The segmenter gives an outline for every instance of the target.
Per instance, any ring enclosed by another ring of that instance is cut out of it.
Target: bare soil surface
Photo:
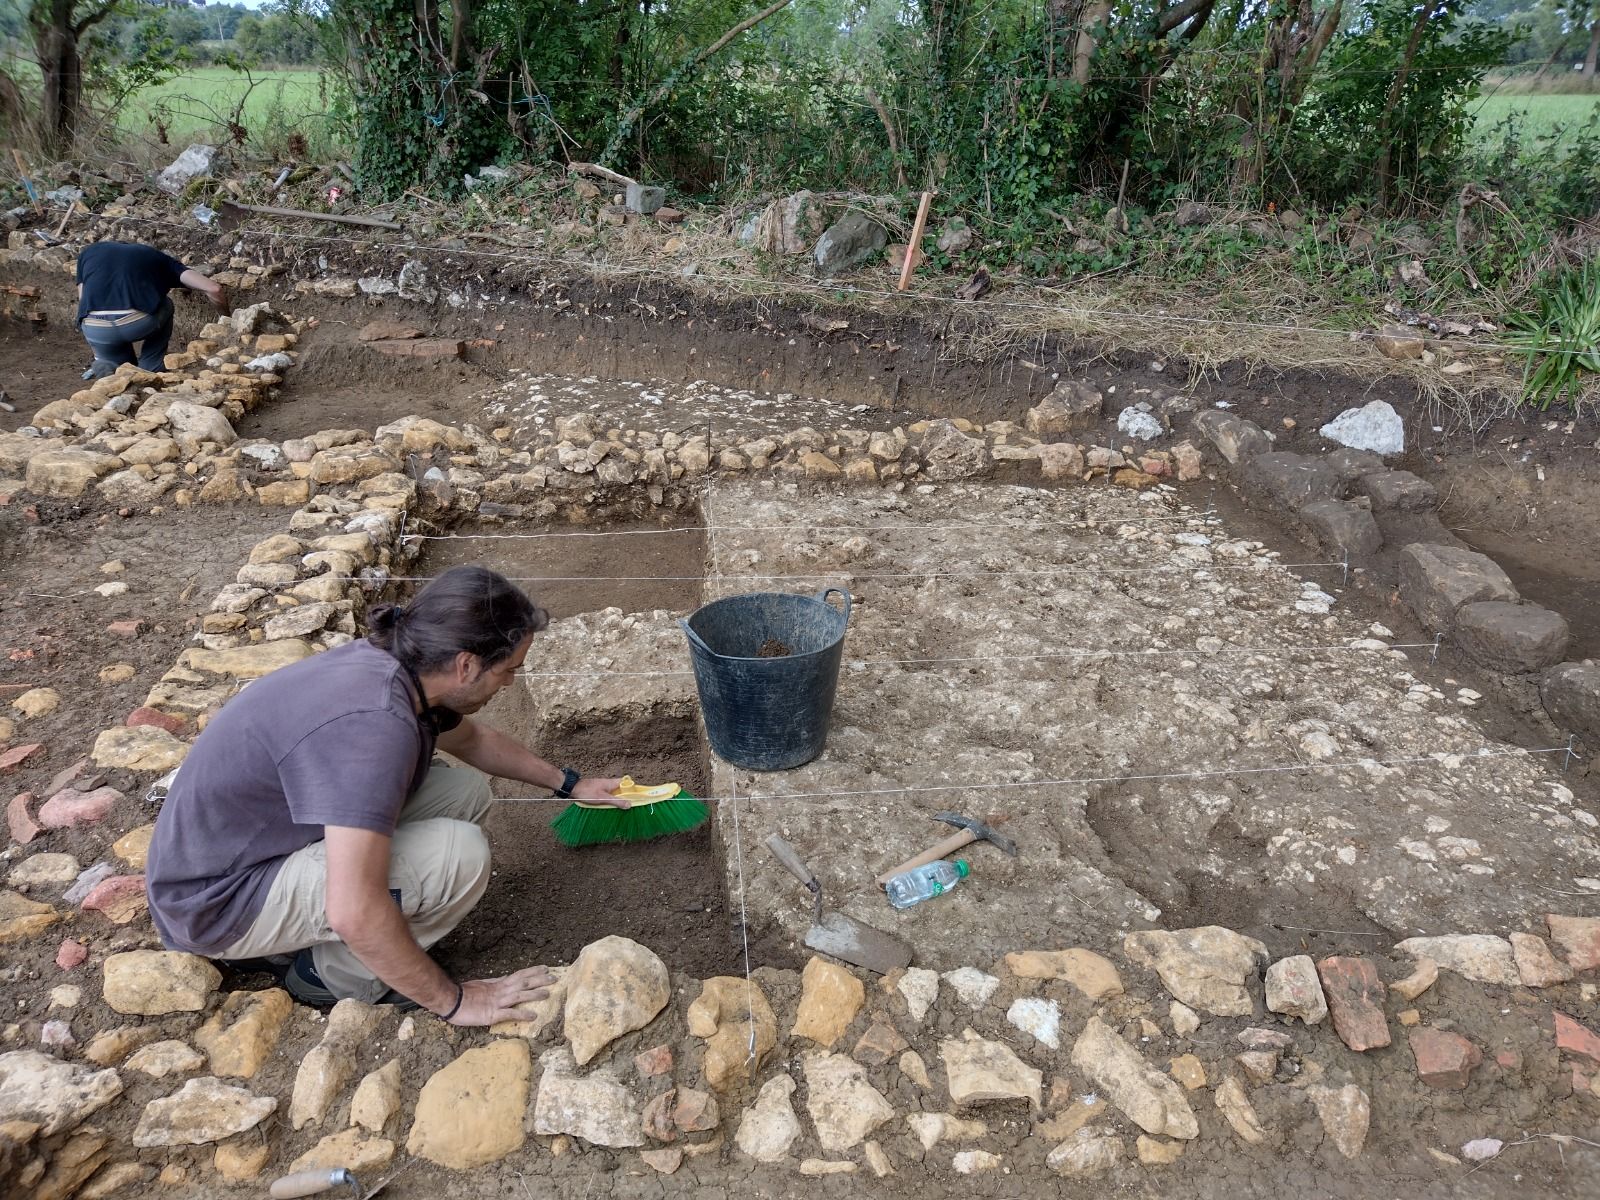
[[[5,781],[17,788],[43,787],[52,775],[87,752],[97,732],[139,706],[152,684],[171,667],[217,590],[231,579],[255,542],[282,528],[282,511],[249,506],[172,509],[126,517],[51,500],[28,506],[16,500],[0,509],[0,713],[17,721],[14,743],[43,742],[47,750]],[[24,719],[9,708],[17,696],[30,687],[49,687],[60,694],[61,705],[49,715]],[[118,683],[100,678],[101,669],[117,664],[131,666],[131,677]],[[142,621],[142,632],[128,638],[108,631],[112,622]],[[126,592],[104,598],[92,589],[105,584],[124,584]]]
[[[69,321],[64,330],[58,321],[36,329],[30,324],[13,320],[0,319],[0,384],[18,411],[9,414],[0,409],[0,432],[9,432],[28,424],[34,412],[45,404],[68,396],[85,386],[81,376],[91,357],[88,347],[72,330]]]
[[[1567,614],[1579,653],[1596,653],[1593,550],[1600,540],[1593,424],[1497,423],[1474,440],[1399,388],[1296,372],[1274,377],[1232,369],[1190,382],[1176,363],[1097,358],[1090,349],[1049,345],[983,363],[951,360],[941,333],[900,318],[853,318],[851,329],[818,337],[792,308],[737,299],[714,305],[665,289],[511,277],[503,282],[564,308],[426,310],[358,302],[286,301],[287,310],[323,316],[282,400],[243,422],[243,435],[282,438],[330,427],[370,428],[409,413],[492,426],[494,395],[529,371],[595,387],[595,412],[654,387],[677,388],[678,408],[642,402],[674,422],[745,420],[764,397],[814,398],[860,427],[917,413],[1014,420],[1068,372],[1097,380],[1113,411],[1098,438],[1115,445],[1114,407],[1131,398],[1180,392],[1207,406],[1220,400],[1278,433],[1284,449],[1322,449],[1314,428],[1343,409],[1379,397],[1397,404],[1420,440],[1404,464],[1439,483],[1447,524],[1500,560],[1529,598]],[[1216,920],[1264,937],[1275,952],[1382,952],[1395,933],[1472,928],[1492,890],[1532,885],[1502,901],[1526,914],[1580,904],[1533,809],[1549,788],[1521,787],[1518,811],[1498,810],[1492,789],[1527,774],[1471,765],[1484,788],[1407,797],[1404,778],[1279,787],[1170,784],[1136,790],[1086,785],[1050,820],[979,791],[916,804],[856,798],[829,812],[798,801],[752,801],[745,810],[827,856],[834,883],[928,840],[923,809],[974,806],[1015,819],[1034,847],[1082,865],[1078,876],[1052,880],[1026,922],[1004,917],[1029,882],[989,855],[970,886],[904,918],[932,960],[987,965],[1023,942],[1109,944],[1128,916],[1118,899],[1159,898],[1167,925]],[[1444,737],[1404,744],[1383,724],[1405,704],[1457,737],[1535,747],[1545,732],[1526,689],[1486,684],[1450,660],[1415,652],[1364,684],[1310,661],[1298,668],[1263,661],[1226,673],[1201,659],[1201,691],[1183,690],[1132,653],[1149,636],[1192,643],[1201,596],[1190,587],[1121,572],[1152,551],[1104,527],[1078,531],[1106,553],[1104,579],[1019,586],[1001,620],[973,623],[989,584],[946,580],[926,589],[867,583],[866,629],[916,637],[912,652],[950,655],[988,640],[1028,642],[1022,617],[1069,645],[1103,632],[1122,654],[1070,667],[1013,666],[948,672],[942,711],[986,744],[905,723],[934,673],[917,667],[843,688],[826,786],[841,790],[919,780],[991,778],[1047,759],[1048,706],[1066,692],[1079,706],[1061,718],[1071,774],[1206,757],[1238,738],[1274,762],[1322,722],[1350,755],[1439,748]],[[1521,1069],[1485,1065],[1469,1093],[1439,1093],[1417,1086],[1408,1053],[1336,1056],[1329,1076],[1383,1094],[1365,1157],[1353,1165],[1334,1157],[1299,1101],[1272,1084],[1252,1096],[1274,1137],[1260,1148],[1239,1143],[1209,1104],[1181,1171],[1120,1176],[1148,1196],[1587,1196],[1580,1149],[1532,1139],[1479,1170],[1443,1166],[1420,1149],[1424,1141],[1453,1152],[1470,1137],[1563,1131],[1595,1137],[1592,1115],[1565,1087],[1548,1031],[1548,1003],[1585,1013],[1578,991],[1496,996],[1447,975],[1419,1001],[1424,1020],[1523,1056]],[[118,519],[96,507],[0,505],[0,715],[24,686],[51,685],[64,697],[55,714],[19,722],[17,741],[44,741],[48,753],[5,779],[7,791],[43,786],[140,700],[185,644],[190,622],[261,537],[284,528],[284,512],[239,506]],[[498,874],[481,909],[439,951],[451,970],[481,974],[570,959],[584,943],[609,932],[639,938],[680,972],[742,974],[744,943],[723,857],[729,805],[697,832],[651,843],[566,850],[548,832],[556,802],[502,804],[489,825]],[[556,1159],[538,1144],[493,1167],[459,1175],[417,1164],[385,1194],[398,1197],[799,1197],[951,1193],[1012,1199],[1020,1172],[1042,1179],[1046,1145],[1020,1107],[983,1112],[1013,1175],[955,1176],[946,1146],[925,1155],[898,1120],[881,1133],[899,1176],[806,1179],[723,1152],[691,1161],[670,1180],[647,1173],[632,1155],[582,1148]],[[558,618],[601,609],[691,611],[703,596],[704,535],[638,523],[607,537],[431,542],[415,574],[478,560],[517,578]],[[487,715],[560,763],[717,792],[694,724],[667,716],[559,729],[540,728],[521,689],[507,689]],[[43,337],[0,329],[0,381],[20,404],[0,429],[24,425],[37,405],[72,393],[86,356],[52,279],[55,323]],[[402,316],[435,332],[496,341],[443,368],[382,359],[348,343],[365,319]],[[804,957],[789,938],[804,902],[786,876],[751,874],[751,964],[794,966]],[[1298,636],[1349,635],[1379,620],[1403,641],[1423,640],[1378,582],[1317,580],[1339,601],[1327,625],[1285,614]],[[130,795],[99,831],[54,833],[28,849],[66,850],[90,866],[120,832],[149,820],[134,775],[106,777]],[[4,960],[19,1020],[42,1021],[55,970],[53,936]],[[1220,490],[1179,493],[1196,510],[1215,507],[1232,538],[1256,538],[1292,559],[1305,551]],[[299,1016],[253,1089],[284,1097],[321,1024]],[[407,1094],[461,1051],[465,1036],[432,1024],[406,1051]],[[1281,581],[1205,602],[1253,631],[1297,594]],[[878,549],[879,559],[1003,569],[1004,546]],[[91,914],[64,926],[105,951],[155,944],[147,924],[116,931]],[[1367,890],[1383,871],[1401,872],[1419,927],[1406,930]],[[210,1147],[145,1158],[190,1168],[182,1195],[213,1194]],[[1437,881],[1476,861],[1456,835],[1471,835],[1502,872],[1455,891]],[[131,1072],[114,1133],[122,1140],[142,1104],[172,1089]],[[769,557],[731,571],[820,570],[806,550],[748,542]],[[126,1022],[103,1005],[85,967],[79,1035]],[[393,1018],[359,1052],[363,1073],[398,1053]],[[275,1169],[328,1131],[279,1126]],[[872,1080],[904,1110],[925,1100],[886,1066]],[[1428,843],[1436,862],[1417,866],[1394,849],[1400,833]],[[1595,780],[1542,768],[1593,810]],[[134,641],[110,638],[104,625],[135,616],[149,625]],[[1051,1182],[1063,1196],[1102,1196],[1105,1180]],[[1237,729],[1203,703],[1220,697],[1254,723]],[[958,1033],[956,1012],[943,1010],[921,1043]],[[127,683],[102,684],[97,672],[111,662],[135,668]],[[770,987],[781,1026],[790,1026],[795,996]],[[897,919],[878,899],[858,914],[887,928]],[[1321,855],[1314,839],[1355,851],[1355,866]],[[1163,1036],[1142,1047],[1154,1062],[1181,1050]],[[724,390],[715,407],[685,386],[699,379]],[[129,583],[126,595],[103,599],[89,589],[111,579]],[[173,1037],[190,1027],[178,1016],[145,1022]],[[206,313],[182,306],[180,340]],[[571,394],[527,416],[564,416]],[[1236,1030],[1220,1021],[1204,1034],[1227,1044]],[[494,533],[564,533],[570,530],[495,526]],[[858,638],[846,655],[887,657]],[[1068,1028],[1085,1013],[1065,991]],[[1052,1080],[1073,1070],[1040,1054]],[[838,561],[841,579],[874,565]],[[501,782],[505,798],[537,790]]]
[[[9,432],[29,423],[34,412],[46,403],[66,398],[87,385],[81,377],[93,357],[89,347],[72,323],[75,312],[71,281],[52,276],[32,278],[32,282],[41,286],[49,320],[36,328],[30,323],[0,318],[0,388],[5,388],[18,410],[15,414],[0,411],[0,432]],[[175,317],[172,349],[179,349],[216,315],[209,305],[186,296],[180,291],[174,293]]]

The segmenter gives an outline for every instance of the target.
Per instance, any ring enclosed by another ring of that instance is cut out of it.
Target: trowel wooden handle
[[[977,835],[970,829],[964,829],[924,852],[900,864],[881,875],[875,881],[879,887],[885,886],[890,879],[905,872],[946,857],[977,840]]]
[[[769,850],[789,872],[815,894],[820,888],[813,874],[790,845],[777,834],[772,834],[764,841]]]
[[[297,1172],[276,1180],[270,1187],[269,1194],[274,1200],[291,1200],[316,1195],[334,1188],[354,1184],[354,1176],[345,1168],[320,1168]]]

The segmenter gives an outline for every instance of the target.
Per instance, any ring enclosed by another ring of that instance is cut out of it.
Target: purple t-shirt
[[[191,748],[164,803],[147,857],[146,883],[153,922],[166,946],[209,956],[222,954],[245,934],[261,910],[285,857],[324,838],[325,825],[351,827],[391,835],[405,801],[421,785],[430,765],[435,739],[416,716],[413,687],[400,661],[368,642],[359,640],[283,668],[249,684],[214,716]]]

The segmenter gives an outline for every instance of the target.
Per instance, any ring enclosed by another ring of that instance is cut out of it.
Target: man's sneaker
[[[272,955],[263,957],[239,959],[226,959],[220,958],[212,960],[219,966],[227,970],[240,974],[266,973],[281,978],[294,961],[293,955]]]
[[[283,987],[300,1003],[319,1008],[331,1008],[338,999],[316,973],[311,950],[307,948],[298,952],[283,977]],[[421,1006],[409,998],[391,989],[375,1002],[395,1007],[398,1011],[407,1012],[419,1010]]]
[[[283,977],[283,987],[299,1002],[315,1008],[330,1008],[339,1000],[323,982],[315,970],[311,950],[307,948],[298,952]]]

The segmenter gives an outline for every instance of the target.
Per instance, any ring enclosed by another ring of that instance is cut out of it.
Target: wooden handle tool
[[[977,840],[977,835],[972,829],[964,829],[918,855],[901,863],[878,877],[875,881],[879,887],[884,887],[891,878],[925,864],[936,861],[956,852]]]

